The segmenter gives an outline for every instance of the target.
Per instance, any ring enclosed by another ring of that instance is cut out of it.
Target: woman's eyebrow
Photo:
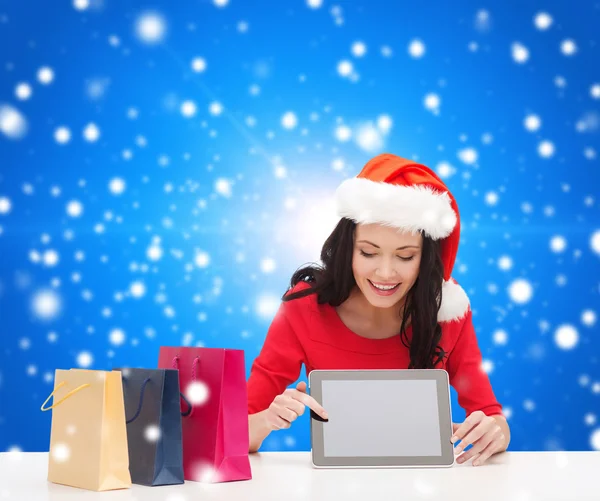
[[[395,249],[397,250],[401,250],[409,248],[414,248],[419,249],[419,246],[417,245],[406,245]],[[360,243],[363,242],[369,244],[377,248],[381,248],[379,246],[369,241],[365,240],[361,240],[356,243]]]

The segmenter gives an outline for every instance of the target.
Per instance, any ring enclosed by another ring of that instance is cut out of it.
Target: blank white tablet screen
[[[397,381],[392,380],[356,381],[329,380],[322,382],[322,403],[329,415],[329,422],[323,424],[324,452],[325,457],[420,456],[442,456],[436,381],[431,380]]]

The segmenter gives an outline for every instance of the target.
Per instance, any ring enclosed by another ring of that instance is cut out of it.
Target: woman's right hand
[[[277,396],[265,412],[265,420],[270,430],[286,429],[290,427],[292,422],[304,413],[306,406],[314,411],[324,419],[328,419],[325,409],[312,397],[306,393],[306,382],[300,382],[295,389],[286,389],[285,392]]]

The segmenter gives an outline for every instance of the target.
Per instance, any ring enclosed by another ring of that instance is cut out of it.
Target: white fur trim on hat
[[[465,316],[469,309],[470,303],[467,294],[459,284],[451,279],[447,281],[443,281],[442,288],[442,300],[440,309],[439,309],[437,318],[438,322],[442,322],[458,320]]]
[[[353,178],[343,181],[336,191],[337,212],[339,216],[353,220],[358,223],[367,224],[377,223],[408,230],[412,232],[423,231],[434,240],[445,238],[451,233],[457,222],[457,217],[451,206],[451,200],[447,192],[441,193],[426,186],[417,185],[409,186],[400,185],[384,182],[378,182],[363,178]]]

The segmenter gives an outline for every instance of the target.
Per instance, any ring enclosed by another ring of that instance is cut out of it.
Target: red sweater
[[[248,384],[248,409],[250,415],[268,408],[274,398],[299,379],[303,363],[307,374],[316,369],[406,369],[410,361],[409,351],[402,342],[399,335],[385,339],[370,339],[357,335],[344,324],[333,306],[317,304],[316,293],[306,297],[282,303],[268,331],[261,351],[252,366]],[[442,365],[436,367],[448,371],[450,383],[457,393],[460,406],[466,411],[467,416],[474,411],[481,410],[487,415],[501,414],[502,408],[495,397],[488,376],[482,369],[482,358],[474,330],[470,309],[463,318],[455,321],[441,322],[442,336],[439,344],[448,354]],[[293,290],[306,289],[306,284],[300,283]],[[411,340],[412,330],[409,325],[406,336]]]

